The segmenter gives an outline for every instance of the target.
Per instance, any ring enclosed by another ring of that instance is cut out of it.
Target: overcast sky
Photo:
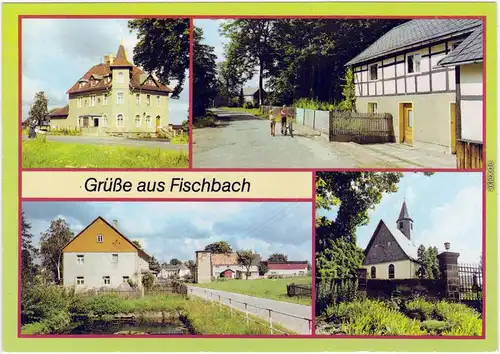
[[[23,19],[22,24],[22,84],[23,120],[27,118],[30,106],[36,92],[43,90],[49,98],[49,108],[65,106],[68,102],[68,96],[65,92],[76,82],[93,66],[103,61],[103,56],[112,52],[115,56],[122,38],[129,60],[133,62],[133,49],[138,41],[135,33],[130,33],[127,24],[128,20],[112,19]],[[189,79],[186,79],[181,96],[178,100],[171,99],[169,103],[169,123],[178,124],[187,119],[189,88]],[[173,88],[176,82],[171,82],[169,86]]]
[[[436,246],[440,252],[444,251],[444,241],[451,242],[451,251],[460,253],[459,262],[477,263],[482,253],[482,177],[480,173],[456,173],[436,173],[428,178],[421,173],[405,173],[399,184],[398,192],[384,195],[380,204],[373,210],[369,212],[370,220],[369,225],[357,227],[357,245],[365,249],[378,223],[382,219],[391,226],[395,227],[403,201],[406,200],[409,213],[414,221],[414,232],[411,240],[417,247],[421,244],[428,246]],[[318,214],[335,218],[336,210],[328,212],[319,209]]]
[[[26,219],[31,223],[36,246],[39,245],[40,233],[46,231],[52,219],[62,217],[68,222],[73,232],[78,233],[97,217],[101,216],[111,224],[114,219],[118,220],[118,229],[131,240],[138,240],[148,254],[153,255],[160,261],[169,261],[172,257],[184,260],[194,259],[194,251],[203,249],[208,244],[222,240],[226,241],[235,249],[252,249],[265,258],[276,252],[288,254],[289,260],[312,260],[312,236],[311,203],[245,202],[90,202],[24,202],[23,207]]]
[[[224,45],[229,43],[229,39],[219,34],[219,27],[223,22],[228,20],[210,20],[194,19],[194,25],[202,29],[204,38],[203,43],[214,47],[217,57],[217,61],[220,62],[225,60],[224,49]],[[255,76],[249,81],[244,84],[245,87],[251,87],[258,88],[258,76],[257,71]]]

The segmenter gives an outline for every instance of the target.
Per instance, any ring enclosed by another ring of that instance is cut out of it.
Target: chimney
[[[113,225],[116,229],[118,226],[118,220],[114,219],[113,221]]]

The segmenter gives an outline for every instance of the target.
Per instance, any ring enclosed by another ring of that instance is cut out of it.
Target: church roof
[[[408,219],[412,221],[413,221],[409,215],[409,214],[405,200],[402,205],[398,220]]]
[[[390,226],[382,220],[381,221],[387,228],[392,235],[403,251],[410,259],[414,260],[418,260],[418,247],[410,240],[398,229],[394,227]]]

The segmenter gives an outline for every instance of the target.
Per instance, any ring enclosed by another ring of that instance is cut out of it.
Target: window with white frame
[[[123,281],[124,282],[128,282],[130,278],[128,277],[130,276],[124,276],[122,277]]]
[[[103,96],[103,105],[108,105],[108,95],[106,92]]]
[[[136,94],[136,105],[140,105],[140,94]]]
[[[119,72],[117,75],[117,82],[120,83],[124,83],[124,76],[123,72]]]
[[[110,285],[110,276],[104,276],[102,277],[103,281],[103,284],[106,285]]]
[[[102,117],[102,127],[107,127],[108,125],[108,118],[106,114],[105,113]]]
[[[368,113],[376,113],[374,114],[378,113],[378,109],[377,104],[376,102],[369,102],[368,105]]]
[[[370,65],[370,80],[373,81],[378,80],[378,64],[372,64],[374,65]]]
[[[84,277],[83,277],[79,276],[81,277],[76,277],[76,285],[84,285]]]
[[[135,127],[141,127],[141,119],[140,115],[136,115],[135,118]]]
[[[117,104],[122,105],[124,102],[124,96],[123,92],[117,92]]]
[[[156,106],[159,107],[160,107],[160,104],[161,100],[160,96],[156,96]]]
[[[98,234],[97,237],[97,241],[98,243],[102,243],[103,241],[103,236],[102,234]]]
[[[416,54],[412,54],[407,56],[407,73],[411,74],[412,73],[418,73],[420,72],[420,68],[421,54],[417,53]]]
[[[77,264],[84,264],[84,255],[77,255]]]
[[[118,114],[116,119],[116,123],[117,127],[124,127],[124,118],[122,114]]]
[[[112,254],[112,261],[113,263],[117,263],[118,261],[118,254]]]
[[[151,97],[152,96],[148,95],[146,97],[146,102],[147,106],[150,106],[151,104]]]
[[[83,98],[82,97],[78,97],[77,102],[77,106],[78,108],[82,107]]]
[[[145,119],[147,127],[152,127],[152,121],[151,116],[147,115],[149,116],[146,116],[146,119]]]
[[[95,95],[91,95],[90,98],[90,106],[95,106],[96,102],[96,97]]]

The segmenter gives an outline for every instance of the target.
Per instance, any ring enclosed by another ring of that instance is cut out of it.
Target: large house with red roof
[[[93,66],[67,91],[69,98],[69,104],[50,113],[50,125],[52,129],[81,129],[83,133],[89,133],[99,135],[126,135],[146,133],[154,134],[163,128],[168,126],[168,98],[172,90],[161,82],[153,75],[145,72],[129,61],[124,47],[121,43],[116,56],[110,54],[104,56],[104,62]]]
[[[288,261],[286,262],[266,262],[267,266],[269,270],[266,276],[302,276],[307,275],[308,271],[308,261]]]

